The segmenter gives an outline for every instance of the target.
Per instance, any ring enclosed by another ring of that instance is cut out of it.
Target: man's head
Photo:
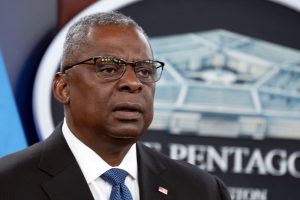
[[[105,144],[114,141],[124,141],[135,142],[149,126],[153,117],[153,102],[155,90],[155,81],[160,78],[157,74],[162,67],[160,62],[152,61],[153,57],[151,48],[147,37],[142,29],[131,19],[118,13],[100,13],[83,18],[70,28],[68,33],[64,47],[64,52],[62,61],[61,72],[56,75],[53,88],[54,94],[57,100],[64,104],[66,118],[69,127],[76,136],[87,144],[93,146],[98,139]],[[114,67],[121,64],[123,71]]]

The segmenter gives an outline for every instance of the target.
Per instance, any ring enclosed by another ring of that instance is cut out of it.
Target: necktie
[[[128,174],[125,170],[114,168],[112,168],[101,175],[102,180],[103,179],[112,185],[112,190],[110,196],[110,200],[132,200],[132,197],[130,192],[126,185],[124,183],[125,179]]]

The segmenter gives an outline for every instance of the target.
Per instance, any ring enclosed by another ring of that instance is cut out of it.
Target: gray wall
[[[14,90],[16,89],[16,85],[20,75],[21,69],[33,48],[49,30],[56,26],[57,20],[57,1],[55,0],[0,0],[0,45],[11,83]]]

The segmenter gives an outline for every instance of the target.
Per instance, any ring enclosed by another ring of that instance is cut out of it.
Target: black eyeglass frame
[[[134,69],[135,71],[135,66],[136,66],[141,63],[157,63],[160,65],[156,67],[156,69],[161,68],[161,70],[159,76],[153,81],[142,81],[145,82],[156,82],[160,80],[165,63],[157,60],[141,60],[133,62],[128,62],[122,59],[112,56],[95,56],[90,58],[89,58],[74,64],[63,67],[61,73],[65,74],[65,72],[75,66],[83,64],[94,65],[96,65],[97,60],[100,59],[108,59],[112,60],[120,65],[124,65],[125,66],[131,65]],[[124,74],[126,70],[126,67],[118,78],[112,80],[117,80],[121,78]],[[89,61],[94,61],[91,63],[87,62]]]

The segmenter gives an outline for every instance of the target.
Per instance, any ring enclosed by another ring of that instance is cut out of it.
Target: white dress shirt
[[[111,194],[112,187],[109,183],[104,181],[100,176],[105,172],[113,167],[106,163],[99,155],[86,145],[77,138],[70,130],[67,124],[65,118],[62,128],[63,135],[67,142],[67,143],[76,159],[85,178],[95,200],[109,200],[110,192]],[[127,171],[129,175],[125,178],[125,184],[128,188],[132,194],[133,200],[139,200],[138,172],[137,166],[136,143],[130,149],[119,166],[113,168],[119,168]]]

